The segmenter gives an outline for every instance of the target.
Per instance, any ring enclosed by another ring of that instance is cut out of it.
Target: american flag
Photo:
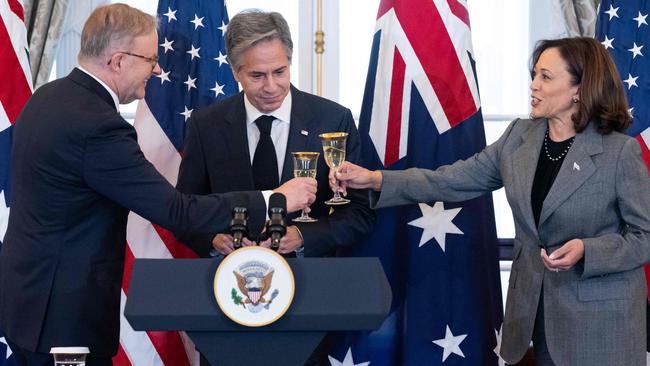
[[[227,63],[223,35],[227,27],[228,17],[224,1],[187,1],[163,0],[158,3],[159,31],[159,51],[161,74],[149,80],[144,101],[139,103],[136,113],[135,122],[139,143],[146,157],[172,185],[176,184],[184,137],[185,123],[194,110],[238,92],[238,87]],[[198,356],[191,341],[183,333],[171,332],[135,332],[122,315],[120,341],[120,348],[114,360],[114,365],[168,365],[178,366],[198,364]],[[126,299],[132,266],[135,258],[191,258],[197,256],[191,250],[175,240],[171,233],[131,213],[127,227],[127,248],[122,297],[122,311]]]
[[[633,120],[627,133],[631,136],[635,137],[641,146],[644,161],[650,171],[650,102],[650,62],[649,58],[650,50],[650,33],[649,24],[650,2],[643,0],[629,0],[621,1],[603,0],[599,7],[596,29],[596,37],[608,50],[615,62],[627,93],[627,98]],[[646,278],[650,286],[650,266],[646,266]],[[649,321],[648,333],[650,338],[650,323]],[[647,359],[650,366],[650,353]],[[647,348],[650,352],[650,340]]]
[[[24,19],[23,2],[18,0],[0,0],[0,62],[0,113],[0,240],[5,236],[9,214],[10,194],[10,187],[9,166],[12,137],[12,127],[27,100],[32,95],[32,80],[28,57],[28,46]],[[4,335],[0,330],[0,366],[15,366],[15,361],[11,350],[7,345]],[[0,251],[3,245],[0,241]]]
[[[504,364],[497,355],[501,337],[502,303],[495,223],[491,195],[459,203],[431,202],[378,210],[376,229],[367,242],[355,247],[351,255],[380,257],[392,287],[393,301],[391,312],[379,331],[345,334],[343,342],[333,349],[328,358],[332,365],[488,365]],[[464,0],[384,0],[380,3],[360,119],[364,164],[371,169],[435,168],[469,157],[486,146],[471,42],[468,9]]]

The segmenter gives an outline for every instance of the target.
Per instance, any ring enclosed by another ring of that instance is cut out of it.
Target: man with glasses
[[[126,223],[129,210],[178,234],[194,233],[213,236],[226,230],[235,196],[229,193],[206,196],[184,195],[175,190],[144,157],[137,143],[136,131],[118,113],[119,104],[143,98],[147,79],[161,72],[157,62],[156,18],[123,4],[114,4],[96,9],[87,20],[82,33],[78,67],[66,77],[47,84],[38,89],[26,105],[15,127],[12,154],[13,199],[8,228],[0,258],[0,325],[19,365],[53,365],[50,347],[87,346],[91,350],[86,366],[109,365],[118,348],[120,295],[126,238]],[[301,177],[276,189],[287,196],[288,211],[296,211],[308,206],[315,200],[316,180]],[[266,205],[261,191],[238,192],[248,197],[250,216],[262,221],[265,216]]]

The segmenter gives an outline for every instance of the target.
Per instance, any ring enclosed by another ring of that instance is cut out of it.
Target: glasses
[[[118,51],[115,53],[121,53],[139,58],[144,60],[148,62],[152,67],[153,68],[155,67],[159,60],[158,54],[152,57],[149,57],[129,52],[125,51]],[[108,64],[110,65],[111,61],[109,58]]]

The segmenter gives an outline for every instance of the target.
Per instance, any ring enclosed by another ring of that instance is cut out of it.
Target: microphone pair
[[[248,227],[248,196],[242,194],[235,196],[235,204],[232,210],[232,217],[229,228],[234,242],[234,248],[237,249],[241,247],[243,238],[254,240],[258,243],[271,237],[271,249],[278,251],[281,238],[286,234],[286,224],[285,220],[286,214],[286,197],[280,193],[273,193],[269,199],[268,215],[269,219],[266,224],[264,233],[259,234],[255,237],[250,237]]]

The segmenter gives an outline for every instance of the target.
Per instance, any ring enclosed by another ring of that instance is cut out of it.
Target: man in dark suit
[[[227,229],[232,205],[238,195],[247,196],[251,217],[261,220],[265,217],[266,206],[262,193],[255,191],[214,195],[203,197],[181,194],[166,181],[145,158],[139,148],[135,130],[118,114],[118,105],[143,98],[146,81],[154,74],[158,74],[156,18],[122,4],[115,4],[96,9],[85,24],[81,38],[80,66],[68,76],[40,87],[28,102],[15,127],[12,155],[13,201],[8,228],[0,258],[0,325],[20,365],[51,365],[53,361],[48,352],[53,346],[88,346],[91,353],[86,365],[110,365],[118,346],[120,293],[125,247],[126,219],[130,210],[181,235],[191,232],[212,236]],[[287,195],[289,211],[301,209],[315,200],[316,182],[312,179],[295,180],[277,190]]]
[[[194,113],[188,122],[183,159],[181,164],[177,187],[182,192],[200,194],[227,192],[235,190],[272,189],[293,177],[292,152],[306,151],[323,152],[319,134],[327,132],[348,132],[346,159],[357,162],[360,151],[360,140],[351,111],[331,101],[298,90],[290,84],[290,66],[293,45],[288,25],[280,13],[256,11],[241,12],[231,19],[225,37],[228,59],[236,80],[241,84],[243,92]],[[324,202],[333,195],[327,184],[328,169],[321,153],[317,171],[318,191],[310,215],[318,219],[316,223],[299,223],[289,226],[278,251],[283,254],[302,253],[306,256],[323,256],[334,255],[338,249],[351,245],[369,233],[374,222],[374,215],[369,208],[365,191],[349,191],[350,204],[335,207],[332,214]],[[217,235],[214,242],[192,235],[181,238],[203,256],[210,255],[213,247],[222,254],[228,254],[234,249],[230,235]],[[250,228],[259,231],[260,222]]]

